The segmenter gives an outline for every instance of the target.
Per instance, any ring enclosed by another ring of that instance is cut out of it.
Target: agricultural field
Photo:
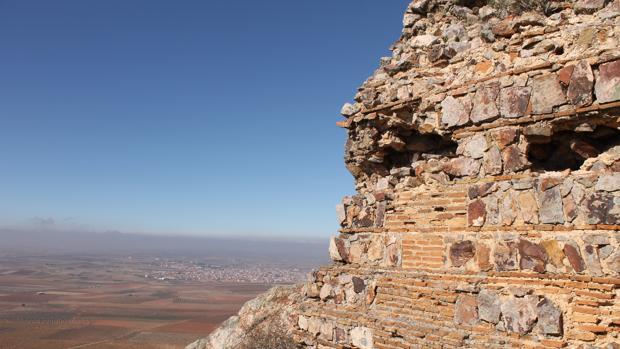
[[[235,276],[218,280],[199,275],[211,275],[203,265],[204,273],[193,272],[194,277],[188,277],[183,271],[197,267],[196,263],[179,259],[171,262],[152,257],[34,256],[0,257],[0,349],[147,349],[178,349],[207,334],[227,318],[237,312],[243,303],[271,287],[275,282],[227,281]],[[222,275],[225,266],[218,266],[218,275]]]

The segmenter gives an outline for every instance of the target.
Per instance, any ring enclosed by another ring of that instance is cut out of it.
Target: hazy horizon
[[[193,257],[191,256],[214,257],[228,256],[233,259],[255,260],[268,259],[273,261],[293,259],[300,263],[317,266],[328,261],[327,252],[328,239],[310,239],[245,236],[208,236],[166,235],[143,234],[116,232],[92,232],[13,229],[0,228],[0,255],[30,255],[34,254],[53,255],[77,254],[114,256],[136,254]]]
[[[399,38],[406,2],[343,1],[294,2],[285,0],[217,2],[192,0],[180,2],[158,0],[54,1],[23,0],[0,5],[0,43],[4,49],[2,59],[0,151],[3,161],[0,207],[0,226],[28,228],[53,224],[61,230],[105,231],[110,230],[150,233],[178,232],[188,235],[238,234],[286,236],[329,237],[338,227],[334,208],[343,196],[354,193],[354,181],[342,162],[346,131],[335,126],[343,102],[351,101],[359,85],[377,67],[379,57],[390,54],[386,44]]]

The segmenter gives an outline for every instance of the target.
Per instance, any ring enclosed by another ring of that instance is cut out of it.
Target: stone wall
[[[344,161],[355,179],[357,194],[343,199],[336,212],[341,225],[340,235],[331,239],[329,252],[334,263],[313,273],[304,287],[304,300],[297,305],[294,333],[301,346],[309,348],[507,348],[620,348],[620,204],[620,1],[587,0],[575,1],[521,1],[520,5],[537,3],[539,11],[508,14],[481,1],[417,0],[408,5],[402,37],[392,47],[392,57],[381,58],[380,68],[360,87],[354,102],[343,107],[344,120],[337,124],[349,130]]]

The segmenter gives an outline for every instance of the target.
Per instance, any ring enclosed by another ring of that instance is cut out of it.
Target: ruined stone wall
[[[344,161],[356,180],[357,195],[345,198],[337,208],[342,233],[330,241],[330,255],[335,262],[314,272],[304,287],[304,298],[292,314],[293,330],[301,346],[311,348],[583,348],[620,348],[620,178],[620,1],[516,1],[520,8],[501,8],[509,1],[485,1],[417,0],[408,5],[402,37],[392,47],[392,57],[381,58],[381,66],[360,88],[353,103],[343,106],[344,120],[337,124],[349,130]]]

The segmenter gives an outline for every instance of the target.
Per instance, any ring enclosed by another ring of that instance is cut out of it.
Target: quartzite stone
[[[495,84],[491,84],[483,87],[478,88],[474,96],[473,103],[473,108],[471,112],[470,119],[475,123],[479,123],[492,120],[499,116],[499,111],[496,104],[499,93],[499,85]]]
[[[503,315],[504,327],[508,331],[517,333],[522,335],[530,333],[537,319],[537,311],[536,307],[538,302],[537,297],[533,296],[526,296],[523,298],[511,298],[501,304],[501,311]]]
[[[355,293],[360,293],[364,291],[365,289],[365,284],[364,280],[358,277],[354,277],[353,276],[352,281],[354,288]]]
[[[329,253],[332,260],[337,261],[342,261],[346,262],[348,259],[345,243],[341,238],[333,237],[330,241],[329,249]]]
[[[346,332],[343,328],[337,327],[336,327],[334,331],[334,337],[336,342],[339,343],[344,343],[346,340]]]
[[[484,20],[486,20],[496,15],[498,11],[492,6],[487,5],[482,7],[479,10],[479,17]]]
[[[444,55],[445,49],[445,45],[444,45],[438,44],[440,45],[433,45],[427,52],[427,56],[429,61],[432,62],[436,62],[440,60],[441,59],[447,57]]]
[[[519,252],[521,257],[520,264],[520,268],[523,269],[533,270],[539,273],[543,273],[546,269],[546,265],[548,258],[546,251],[543,247],[539,245],[526,240],[520,240],[518,246]]]
[[[455,40],[458,41],[467,41],[467,34],[464,26],[460,23],[456,23],[449,25],[443,32],[443,36],[449,41]]]
[[[585,270],[585,263],[579,252],[578,247],[577,247],[571,243],[566,243],[564,247],[564,252],[569,261],[569,262],[574,270],[579,273]]]
[[[307,330],[308,328],[308,320],[305,316],[301,315],[300,315],[298,319],[298,324],[299,328],[303,330]]]
[[[495,186],[494,183],[482,183],[484,184],[475,185],[477,184],[471,185],[468,189],[468,195],[469,199],[474,199],[480,197],[484,197],[495,190]]]
[[[530,87],[523,87],[514,86],[501,89],[500,100],[500,113],[503,118],[516,118],[524,116],[528,114],[528,108],[530,99],[531,89]]]
[[[476,243],[476,252],[475,257],[478,268],[482,271],[487,271],[493,268],[490,259],[491,249],[486,244],[482,243]]]
[[[498,175],[502,173],[502,156],[499,147],[495,146],[490,146],[490,148],[484,155],[483,166],[484,172],[485,170],[486,175]]]
[[[518,141],[519,129],[514,127],[506,127],[508,128],[503,128],[492,132],[492,136],[495,141],[500,148],[503,149],[512,144]]]
[[[620,274],[620,252],[616,252],[607,260],[607,264],[610,270],[616,274]]]
[[[350,246],[348,252],[348,259],[347,261],[354,264],[361,264],[363,259],[364,256],[365,258],[364,247],[365,247],[363,243],[359,241],[351,241]]]
[[[444,168],[444,172],[452,176],[457,177],[473,176],[478,175],[481,164],[481,162],[471,158],[465,157],[460,157],[450,160]]]
[[[559,187],[553,187],[539,194],[538,202],[540,207],[539,212],[539,217],[540,223],[547,224],[560,224],[564,223],[564,218],[562,202],[562,198]]]
[[[341,225],[346,222],[346,210],[344,204],[339,204],[337,205],[336,206],[336,211],[339,224],[341,224]]]
[[[538,319],[537,326],[540,331],[544,334],[549,335],[561,335],[563,330],[562,311],[550,300],[546,298],[542,298],[537,305],[537,309]]]
[[[522,217],[525,223],[534,224],[538,224],[539,222],[538,204],[536,199],[534,195],[531,191],[523,191],[517,196],[518,203]]]
[[[579,107],[583,107],[592,104],[592,90],[594,83],[594,76],[590,65],[586,60],[582,60],[574,67],[567,93],[567,96],[571,104]]]
[[[429,3],[429,0],[414,0],[409,4],[408,9],[410,11],[417,14],[424,15],[425,17]]]
[[[383,201],[377,204],[376,212],[375,217],[375,221],[374,226],[377,227],[382,227],[384,222],[385,215],[386,209],[386,203]]]
[[[404,150],[406,145],[405,141],[401,138],[394,132],[389,131],[384,133],[378,143],[381,148],[391,148],[395,150],[400,151]]]
[[[366,302],[366,304],[371,305],[374,301],[376,297],[376,284],[377,283],[373,282],[367,287]]]
[[[549,257],[549,262],[556,267],[562,267],[565,256],[564,252],[560,245],[560,243],[556,240],[546,240],[541,242],[541,244],[545,249],[546,252]]]
[[[425,35],[419,35],[413,38],[411,42],[411,46],[414,48],[425,48],[437,43],[439,43],[439,38],[433,35],[423,34]]]
[[[512,187],[514,190],[518,190],[520,191],[528,189],[533,188],[534,182],[532,178],[526,178],[524,179],[513,179],[512,182]]]
[[[592,245],[586,245],[584,249],[584,258],[588,272],[594,276],[600,276],[603,274],[602,271],[597,247]]]
[[[457,99],[451,96],[447,96],[441,103],[442,109],[442,118],[441,116],[442,123],[449,127],[459,126],[467,124],[469,121],[469,115],[461,102]]]
[[[610,244],[610,242],[608,234],[602,233],[588,233],[582,237],[583,242],[587,244],[600,246],[601,245],[606,245]]]
[[[574,199],[570,194],[569,196],[567,196],[562,199],[563,207],[563,211],[565,219],[567,222],[571,222],[575,220],[577,218],[578,214],[578,209]]]
[[[319,298],[320,296],[320,290],[317,284],[315,283],[308,283],[306,289],[306,296],[309,298]]]
[[[386,259],[389,267],[390,266],[398,266],[400,262],[400,249],[398,245],[394,243],[395,244],[390,244],[386,249]]]
[[[585,198],[585,206],[587,222],[589,224],[615,224],[620,221],[620,210],[615,203],[615,197],[613,194],[606,192],[594,192]]]
[[[598,250],[599,256],[599,257],[601,261],[606,259],[614,252],[615,248],[614,246],[610,245],[606,245],[604,246],[600,246]]]
[[[512,225],[516,218],[516,207],[514,199],[508,191],[504,196],[499,202],[501,203],[500,207],[501,211],[501,224],[505,226]]]
[[[500,310],[501,303],[498,294],[492,291],[486,290],[481,290],[478,296],[478,314],[480,319],[487,322],[495,324],[499,323],[501,311]]]
[[[596,28],[588,27],[587,27],[581,31],[576,41],[576,46],[581,47],[589,47],[592,45],[593,41],[596,36],[597,30]]]
[[[350,331],[351,343],[358,348],[363,349],[373,349],[374,347],[372,330],[368,328],[364,327],[355,327]]]
[[[600,191],[605,191],[609,192],[620,191],[620,173],[614,173],[612,174],[603,174],[599,177],[597,182],[595,186],[595,190]]]
[[[410,13],[406,13],[403,18],[403,27],[407,28],[412,27],[415,23],[415,22],[421,18],[419,15]]]
[[[320,337],[323,339],[330,341],[333,339],[334,327],[334,323],[330,321],[326,321],[321,324],[320,333]]]
[[[360,112],[361,108],[359,104],[357,104],[353,105],[349,103],[345,103],[342,108],[341,110],[341,114],[346,117],[349,117],[354,115]]]
[[[478,306],[477,302],[476,297],[469,295],[464,294],[458,297],[455,307],[454,321],[458,324],[473,326],[478,322]]]
[[[564,178],[559,176],[553,175],[550,176],[546,175],[547,176],[541,176],[539,182],[539,190],[542,191],[546,191],[564,182]]]
[[[345,225],[350,226],[352,226],[355,219],[361,211],[361,208],[357,205],[353,204],[355,205],[352,205],[346,206],[346,215],[347,219]]]
[[[620,100],[620,60],[599,65],[599,75],[595,85],[595,90],[596,98],[598,103],[606,103]]]
[[[553,107],[566,103],[566,99],[558,78],[556,74],[548,74],[533,79],[532,86],[533,86],[531,99],[532,107],[533,114],[545,114],[553,112]]]
[[[483,157],[485,153],[488,148],[488,144],[484,135],[483,134],[479,134],[472,137],[466,141],[462,147],[462,152],[465,156],[470,157],[475,159],[479,159]]]
[[[367,258],[371,261],[375,261],[380,260],[383,258],[384,252],[384,244],[381,238],[380,237],[376,237],[376,238],[371,239],[367,252]]]
[[[453,244],[450,248],[450,258],[452,265],[456,267],[460,267],[466,264],[469,260],[473,258],[475,254],[475,247],[473,241],[463,241]]]
[[[444,55],[448,57],[449,58],[451,58],[462,52],[464,52],[468,50],[472,47],[471,43],[467,42],[449,42],[445,48],[444,51]]]
[[[390,75],[391,76],[392,76],[400,72],[406,71],[413,67],[413,62],[410,61],[405,59],[406,60],[401,60],[393,64],[389,64],[383,67],[384,71]]]
[[[563,86],[568,87],[570,83],[571,77],[575,67],[574,65],[567,65],[569,66],[565,66],[562,68],[557,72],[559,81]]]
[[[485,225],[500,225],[500,210],[499,195],[491,195],[483,199],[486,206],[486,212]]]
[[[481,226],[484,224],[486,217],[486,205],[481,199],[477,199],[469,203],[468,208],[468,224],[471,226]]]
[[[493,26],[492,29],[492,34],[497,35],[495,36],[509,37],[516,33],[515,26],[515,22],[513,18],[511,17],[507,17]]]
[[[320,299],[324,301],[332,297],[332,293],[333,287],[329,284],[324,284],[321,288],[319,296],[320,296]]]
[[[533,140],[544,140],[544,143],[548,143],[548,139],[553,135],[553,130],[551,126],[547,124],[543,123],[536,123],[528,126],[523,129],[523,134],[527,136],[529,141],[533,143],[541,143],[539,142],[533,142]]]
[[[517,269],[517,252],[516,243],[510,241],[505,243],[501,243],[496,246],[494,254],[494,259],[496,267],[498,271],[508,271]]]
[[[368,206],[363,208],[359,214],[355,217],[353,221],[353,225],[356,227],[369,227],[373,226],[374,222],[373,212],[373,208]]]
[[[523,169],[528,165],[528,161],[525,155],[521,151],[517,145],[512,145],[507,147],[502,150],[502,156],[504,171],[509,173],[519,171]]]

